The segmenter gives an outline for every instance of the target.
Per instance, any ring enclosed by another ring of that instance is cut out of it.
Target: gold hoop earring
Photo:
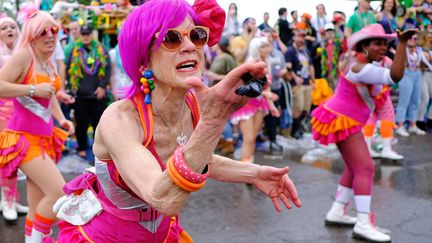
[[[364,57],[367,58],[369,54],[368,50],[364,50],[363,53]]]

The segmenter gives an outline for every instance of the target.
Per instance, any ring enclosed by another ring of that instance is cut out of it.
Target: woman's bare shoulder
[[[131,101],[126,99],[124,100],[120,100],[113,103],[106,108],[102,116],[101,115],[101,122],[110,121],[107,123],[118,123],[139,122],[139,115]]]

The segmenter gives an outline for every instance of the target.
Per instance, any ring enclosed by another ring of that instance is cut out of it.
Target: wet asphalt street
[[[284,210],[281,214],[274,211],[271,201],[255,189],[250,189],[244,185],[222,183],[210,180],[204,189],[193,194],[181,214],[180,219],[182,225],[196,242],[216,243],[245,242],[361,242],[351,238],[352,228],[324,227],[324,217],[332,202],[340,172],[343,166],[339,160],[333,163],[328,170],[298,163],[292,160],[296,156],[286,156],[282,159],[258,153],[256,161],[266,165],[281,166],[287,166],[291,167],[290,176],[296,185],[303,203],[303,207],[290,210]],[[432,143],[432,134],[426,136],[415,136],[400,139],[395,149],[406,157],[401,166],[396,166],[391,162],[377,161],[372,208],[376,215],[377,226],[391,230],[392,242],[411,243],[432,242],[432,163],[431,159]],[[20,217],[16,225],[6,225],[4,221],[0,219],[0,243],[23,242],[23,233],[24,217]],[[22,182],[19,186],[23,196],[23,202],[25,189]],[[355,214],[353,201],[350,206],[350,214]],[[68,174],[66,179],[71,179],[73,175]]]

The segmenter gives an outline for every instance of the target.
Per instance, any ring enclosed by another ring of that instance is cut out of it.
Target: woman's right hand
[[[267,72],[267,65],[263,62],[258,62],[256,63],[250,63],[244,64],[234,69],[226,75],[224,79],[223,79],[214,86],[210,88],[205,86],[199,78],[193,77],[186,79],[186,83],[193,87],[196,92],[201,114],[201,119],[210,120],[214,121],[219,120],[225,122],[231,113],[235,111],[245,104],[250,98],[246,96],[240,96],[235,94],[235,90],[245,83],[241,78],[242,75],[248,72],[252,74],[254,77],[261,78],[265,76]]]
[[[43,98],[50,98],[54,95],[55,91],[55,90],[52,84],[46,83],[43,83],[35,85],[34,97]]]

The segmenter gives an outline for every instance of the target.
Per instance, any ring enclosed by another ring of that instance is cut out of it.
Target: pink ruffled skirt
[[[258,111],[264,112],[264,114],[268,114],[270,109],[267,100],[262,96],[258,96],[260,97],[253,98],[248,101],[245,105],[238,110],[231,114],[230,118],[230,122],[235,125],[239,123],[239,122],[243,120],[247,120],[254,116]]]

